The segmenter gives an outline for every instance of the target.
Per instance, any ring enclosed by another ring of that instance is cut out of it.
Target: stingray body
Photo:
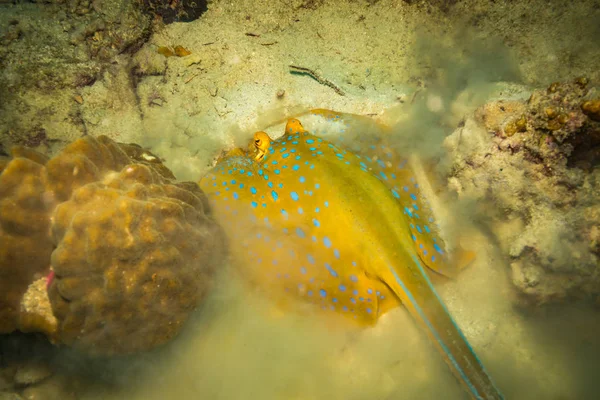
[[[434,290],[424,266],[446,275],[453,275],[452,264],[445,251],[418,185],[405,161],[397,159],[384,146],[362,143],[370,149],[371,156],[360,155],[343,149],[324,139],[308,133],[296,119],[287,122],[285,135],[273,142],[263,131],[254,135],[255,153],[239,149],[228,153],[201,181],[202,188],[208,195],[217,218],[229,235],[232,255],[245,276],[274,298],[295,301],[363,325],[372,325],[387,310],[402,303],[425,330],[456,376],[474,399],[502,399],[473,351]],[[318,109],[316,113],[336,121],[342,116]]]

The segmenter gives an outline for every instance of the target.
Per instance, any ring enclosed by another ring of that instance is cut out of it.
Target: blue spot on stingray
[[[337,298],[332,298],[332,302],[335,303],[337,303],[338,299],[337,301]]]
[[[391,191],[394,197],[399,199],[400,197],[396,190],[392,189]]]
[[[291,198],[295,201],[298,201],[299,199],[299,198],[298,194],[294,191],[293,190],[290,194]]]
[[[301,267],[300,270],[300,271],[302,274],[306,274],[307,272],[307,271],[305,267]]]
[[[274,184],[273,186],[273,182],[269,181],[267,185],[268,185],[269,188],[273,188]]]
[[[344,285],[339,285],[339,290],[343,292],[347,289],[346,288]]]
[[[257,194],[257,189],[253,187],[251,187],[250,190],[252,194]]]
[[[282,153],[282,158],[286,158],[289,157],[289,153],[284,153],[283,155]]]
[[[297,164],[292,167],[292,168],[294,171],[298,171],[299,169],[299,164],[298,166]]]
[[[311,144],[315,142],[314,141],[313,139],[307,139],[306,142],[307,144]]]
[[[295,156],[295,160],[300,160],[301,158],[301,156],[297,155]]]
[[[263,174],[263,170],[261,169],[258,170],[258,175],[262,176]]]
[[[435,260],[435,256],[432,256],[431,259],[432,262],[436,261]]]
[[[235,191],[232,196],[233,196],[233,198],[237,200],[238,198],[239,200],[239,196]]]
[[[325,207],[328,207],[329,206],[329,202],[327,201],[324,202]]]
[[[318,206],[316,209],[315,207],[315,212],[318,213],[319,213],[320,209]]]
[[[273,200],[277,201],[276,200],[278,199],[278,195],[276,191],[273,190],[271,193]]]
[[[315,260],[313,256],[309,254],[308,253],[307,258],[309,262],[309,263],[314,264],[315,262]]]
[[[305,181],[305,177],[303,176],[302,175],[299,179],[300,184],[301,183],[304,183]]]
[[[301,238],[305,238],[306,236],[305,232],[300,228],[298,228],[300,227],[296,228],[296,234]]]
[[[406,186],[404,186],[403,189],[405,192],[408,192],[409,188]]]
[[[307,293],[308,296],[312,296],[313,295],[313,291],[309,290]]]
[[[415,195],[412,193],[411,192],[410,196],[412,200],[416,201],[417,199],[416,195]]]
[[[280,174],[280,170],[279,169],[275,169],[274,172],[276,174]]]
[[[338,276],[337,272],[333,269],[329,263],[325,263],[325,266],[328,271],[329,271],[332,276],[337,278]]]
[[[318,183],[315,184],[315,189],[319,189],[320,188],[320,184]]]
[[[430,228],[426,225],[425,224],[424,228],[427,233],[430,233]]]
[[[320,227],[320,223],[317,219],[313,219],[312,221],[314,226],[316,227]]]
[[[350,277],[349,277],[352,282],[357,282],[358,280],[358,278],[354,275],[350,275]]]
[[[320,289],[319,292],[321,296],[321,297],[325,297],[327,296],[327,292],[323,289]]]
[[[368,294],[372,294],[373,292],[373,290],[372,289],[368,289],[367,292]]]
[[[343,311],[348,311],[348,307],[346,306],[344,306],[342,307]]]
[[[324,245],[328,248],[331,247],[332,243],[329,237],[324,237],[323,240]]]
[[[298,213],[301,214],[303,214],[303,208],[301,207],[298,208]]]
[[[437,243],[434,243],[434,248],[438,253],[443,254],[443,251],[442,250]]]
[[[251,177],[253,175],[251,171],[248,171],[247,174],[248,177]]]
[[[371,308],[368,308],[366,309],[367,313],[371,313],[372,312]]]
[[[256,208],[258,206],[257,202],[253,201],[252,200],[251,205],[252,207]]]
[[[338,259],[340,258],[340,254],[338,249],[334,249],[334,256]]]

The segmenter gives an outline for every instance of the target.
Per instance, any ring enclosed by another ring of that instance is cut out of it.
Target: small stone
[[[14,378],[15,384],[23,386],[27,386],[38,383],[45,379],[49,377],[53,374],[50,368],[46,364],[40,363],[31,363],[22,366],[18,368]]]
[[[26,400],[75,400],[76,396],[69,388],[65,377],[56,376],[43,382],[38,385],[26,388],[22,393],[22,397]]]
[[[575,81],[576,84],[582,89],[584,89],[587,85],[589,83],[589,79],[586,77],[578,77]]]
[[[279,89],[276,94],[276,95],[278,99],[282,99],[285,95],[285,90],[281,89]]]

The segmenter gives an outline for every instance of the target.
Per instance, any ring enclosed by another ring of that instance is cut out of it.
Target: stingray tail
[[[409,311],[425,330],[432,341],[454,374],[470,395],[472,399],[495,400],[505,399],[495,386],[482,364],[449,313],[430,282],[416,254],[413,258],[415,265],[415,269],[410,269],[415,273],[404,276],[399,274],[397,269],[389,267],[393,278],[385,281],[393,283],[392,289],[398,296]]]

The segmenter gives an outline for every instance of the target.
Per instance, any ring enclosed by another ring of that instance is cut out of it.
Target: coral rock
[[[76,346],[91,353],[110,354],[126,354],[148,349],[167,342],[178,333],[191,312],[206,295],[215,266],[223,259],[223,236],[217,225],[206,216],[204,195],[197,186],[172,184],[148,165],[129,164],[120,171],[106,174],[102,180],[84,185],[73,191],[72,197],[55,208],[52,236],[57,247],[52,256],[52,267],[56,275],[50,290],[50,298],[59,322],[59,335],[63,343]]]
[[[589,92],[585,85],[578,81],[564,84],[555,83],[547,90],[534,92],[527,102],[496,101],[487,104],[475,112],[475,118],[468,118],[464,126],[447,138],[445,144],[453,158],[450,186],[462,197],[477,202],[482,221],[487,221],[511,264],[511,275],[515,286],[526,302],[535,304],[566,301],[575,298],[593,301],[600,296],[599,242],[600,210],[598,206],[600,195],[600,126],[580,105]]]
[[[74,346],[89,353],[107,355],[132,353],[149,349],[167,342],[177,334],[191,313],[201,302],[209,289],[214,270],[224,258],[225,239],[220,227],[210,218],[207,199],[196,183],[175,181],[172,174],[156,156],[136,145],[116,143],[105,137],[85,137],[68,146],[52,159],[22,147],[13,150],[13,159],[2,163],[0,173],[0,334],[17,330],[43,332],[55,342]]]

